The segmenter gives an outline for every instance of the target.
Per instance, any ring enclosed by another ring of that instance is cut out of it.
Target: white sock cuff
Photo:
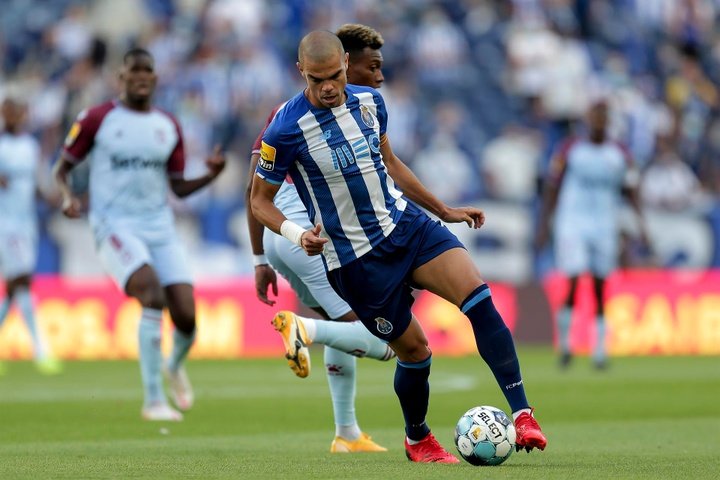
[[[162,319],[162,309],[146,308],[142,308],[142,315],[141,320],[147,320],[160,322]]]

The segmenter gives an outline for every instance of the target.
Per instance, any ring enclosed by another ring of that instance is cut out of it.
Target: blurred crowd
[[[122,0],[0,0],[0,95],[19,95],[29,100],[29,129],[40,140],[46,169],[53,163],[68,127],[80,110],[116,95],[116,78],[122,52],[138,44],[152,51],[160,79],[155,103],[176,115],[184,129],[188,159],[187,176],[203,172],[203,160],[214,144],[221,144],[230,158],[228,170],[212,188],[176,206],[179,224],[201,274],[250,272],[249,260],[236,252],[247,246],[243,215],[247,165],[251,144],[273,106],[303,88],[295,66],[297,43],[305,32],[319,28],[333,30],[345,22],[370,24],[384,36],[385,85],[381,88],[389,107],[389,134],[396,152],[433,192],[449,203],[488,202],[511,205],[534,215],[540,184],[553,151],[567,134],[580,132],[586,107],[595,99],[606,98],[612,107],[612,136],[626,145],[642,170],[641,193],[647,209],[706,218],[712,231],[720,231],[716,204],[720,190],[720,34],[720,0]],[[87,257],[88,226],[62,218],[51,205],[41,205],[43,232],[39,271],[75,274],[101,272]],[[82,170],[78,171],[75,187],[83,189]],[[717,252],[706,263],[719,264]]]

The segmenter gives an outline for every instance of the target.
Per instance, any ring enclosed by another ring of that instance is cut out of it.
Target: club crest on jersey
[[[262,169],[270,171],[274,170],[274,167],[276,155],[276,148],[269,145],[262,140],[260,152],[260,158],[258,164]]]
[[[375,320],[377,324],[377,329],[381,334],[386,335],[387,335],[392,332],[393,328],[393,327],[392,323],[391,323],[384,318],[380,317],[376,317]]]
[[[81,126],[79,122],[75,121],[72,125],[65,139],[65,146],[68,147],[72,146],[78,137],[81,130]]]
[[[360,105],[361,117],[363,123],[370,128],[375,128],[375,119],[368,107],[364,105]]]

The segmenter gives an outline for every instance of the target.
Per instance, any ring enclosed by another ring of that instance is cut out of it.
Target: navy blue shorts
[[[411,309],[414,299],[411,293],[413,288],[411,277],[413,271],[447,250],[464,246],[451,231],[439,222],[431,219],[417,207],[409,203],[399,222],[391,234],[372,250],[353,262],[328,272],[328,279],[333,288],[353,309],[367,328],[376,336],[384,341],[389,342],[399,337],[407,328],[411,319]]]

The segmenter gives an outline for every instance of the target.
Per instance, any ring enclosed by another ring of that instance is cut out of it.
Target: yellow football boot
[[[302,322],[293,312],[287,311],[279,311],[272,320],[272,324],[282,337],[286,352],[285,356],[291,369],[298,377],[305,378],[310,374],[311,365],[310,360],[309,349],[306,347],[311,343],[308,339],[307,333]]]
[[[388,450],[372,441],[371,437],[365,433],[361,432],[360,437],[355,440],[348,440],[342,437],[336,436],[331,445],[330,453],[348,453],[371,452],[385,452]]]

